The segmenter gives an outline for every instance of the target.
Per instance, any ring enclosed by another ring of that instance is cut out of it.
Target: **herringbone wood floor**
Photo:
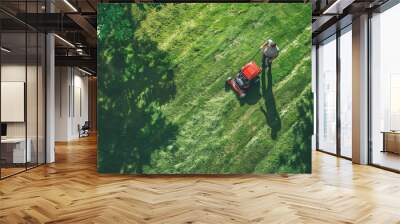
[[[354,165],[350,162],[317,152],[313,153],[313,175],[296,175],[238,176],[216,177],[206,176],[172,177],[168,176],[146,177],[111,175],[100,175],[96,173],[96,142],[94,136],[66,144],[57,144],[57,163],[40,167],[10,178],[0,181],[0,223],[172,223],[335,223],[400,223],[400,175],[371,167]]]

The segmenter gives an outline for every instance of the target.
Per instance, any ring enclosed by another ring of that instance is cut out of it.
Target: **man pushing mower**
[[[230,86],[240,98],[244,98],[246,96],[246,92],[250,91],[251,86],[258,82],[259,82],[259,75],[262,70],[253,60],[242,67],[235,78],[228,77],[226,84]],[[276,43],[271,40],[268,40],[260,46],[263,54],[263,59],[266,66],[269,67],[274,59],[278,56],[279,52],[279,48],[277,47]]]
[[[260,48],[262,51],[265,64],[269,66],[272,62],[279,54],[279,49],[275,42],[270,39],[260,46]]]

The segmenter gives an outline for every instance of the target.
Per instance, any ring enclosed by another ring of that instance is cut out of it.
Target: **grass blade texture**
[[[99,127],[98,170],[103,173],[190,174],[295,173],[311,173],[311,136],[313,131],[312,119],[311,66],[311,6],[307,4],[99,4],[98,23],[98,119]],[[261,85],[255,85],[244,99],[238,99],[233,91],[224,88],[227,77],[234,77],[242,66],[253,60],[261,67],[262,57],[259,46],[268,39],[273,39],[280,47],[280,54],[274,61],[270,72],[264,69],[261,75]]]

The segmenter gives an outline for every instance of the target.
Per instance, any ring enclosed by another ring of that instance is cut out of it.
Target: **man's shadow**
[[[261,94],[264,100],[264,107],[260,106],[261,112],[265,115],[267,125],[271,128],[271,138],[276,140],[277,135],[281,128],[281,120],[278,112],[276,108],[275,98],[272,89],[272,77],[271,64],[263,55],[262,62],[262,70],[260,83],[260,87]]]

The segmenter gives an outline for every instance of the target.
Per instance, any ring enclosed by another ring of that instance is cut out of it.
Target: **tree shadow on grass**
[[[271,128],[271,138],[276,140],[277,135],[281,128],[281,121],[279,113],[276,108],[276,104],[272,86],[272,72],[271,65],[265,58],[263,55],[262,62],[262,68],[260,88],[261,94],[264,100],[264,104],[265,110],[261,105],[260,110],[265,115],[267,125]]]
[[[102,173],[133,173],[140,174],[144,172],[144,167],[150,164],[152,153],[156,150],[167,147],[175,138],[178,130],[177,126],[169,122],[163,114],[160,107],[175,97],[176,91],[174,80],[173,66],[169,59],[167,53],[159,49],[157,43],[146,36],[136,37],[134,34],[138,24],[132,12],[133,5],[125,4],[124,5],[108,6],[104,9],[102,28],[105,29],[108,16],[119,16],[120,24],[109,24],[108,30],[99,30],[104,33],[105,38],[99,38],[98,93],[98,122],[99,126],[98,151],[98,171]]]

